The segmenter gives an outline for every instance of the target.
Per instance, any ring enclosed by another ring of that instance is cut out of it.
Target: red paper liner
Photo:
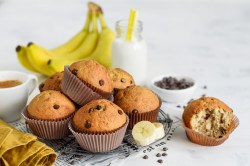
[[[158,113],[162,103],[160,98],[158,96],[159,100],[159,105],[157,109],[147,112],[141,113],[135,113],[129,112],[131,113],[125,113],[128,115],[129,119],[129,124],[128,128],[131,129],[133,129],[133,126],[137,123],[141,121],[145,121],[156,122],[158,117]]]
[[[107,152],[116,148],[122,143],[124,137],[129,121],[128,116],[126,122],[121,128],[120,128],[115,131],[111,132],[103,133],[93,133],[95,134],[89,133],[80,133],[76,131],[75,130],[73,126],[71,120],[68,125],[68,126],[70,130],[76,139],[76,140],[81,147],[86,150],[97,153],[100,152]]]
[[[205,146],[216,146],[221,144],[225,142],[228,138],[231,133],[236,129],[239,124],[239,121],[237,117],[235,115],[230,126],[230,131],[225,135],[221,138],[216,138],[210,137],[186,127],[184,122],[182,120],[182,126],[185,130],[187,137],[190,141],[196,144],[202,145]]]
[[[97,99],[105,98],[109,98],[111,95],[112,94],[103,93],[99,91],[94,87],[87,83],[82,81],[71,72],[67,66],[65,66],[64,71],[64,78],[62,79],[62,83],[61,88],[62,92],[68,96],[68,97],[79,105],[83,105],[89,102],[90,101]]]
[[[27,114],[27,112],[26,108],[22,114],[22,115],[24,118],[29,127],[35,135],[42,138],[51,140],[56,139],[61,139],[70,134],[70,132],[67,126],[69,121],[72,119],[73,115],[65,119],[61,120],[54,121],[44,120],[33,119],[29,118]]]

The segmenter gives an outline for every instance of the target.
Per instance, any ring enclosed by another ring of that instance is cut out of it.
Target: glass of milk
[[[116,22],[116,31],[117,35],[116,38],[113,43],[112,48],[112,64],[113,68],[120,68],[126,71],[132,75],[137,85],[146,85],[147,73],[147,47],[146,43],[142,37],[141,34],[143,29],[143,25],[141,21],[137,21],[134,31],[134,33],[131,41],[128,41],[126,38],[128,26],[128,20],[121,20]]]

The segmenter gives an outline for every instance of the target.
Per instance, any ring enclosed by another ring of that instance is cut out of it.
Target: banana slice
[[[154,125],[151,122],[147,121],[140,121],[142,122],[138,122],[133,128],[132,131],[132,135],[135,141],[138,145],[145,146],[150,144],[155,141],[155,129],[156,129]]]
[[[156,129],[155,130],[155,139],[157,140],[163,138],[165,136],[165,132],[164,129],[163,124],[158,122],[154,122],[153,125],[154,125]]]

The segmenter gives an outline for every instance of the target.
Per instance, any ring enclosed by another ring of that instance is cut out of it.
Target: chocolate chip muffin
[[[65,67],[64,74],[64,78],[62,81],[62,91],[68,96],[75,102],[79,105],[83,105],[92,100],[97,99],[104,98],[108,98],[112,95],[113,89],[111,79],[109,76],[108,70],[103,66],[97,62],[93,60],[82,60],[84,61],[79,61],[72,64],[68,67]]]
[[[51,121],[64,119],[67,118],[74,113],[75,109],[75,105],[64,95],[60,92],[51,90],[47,90],[47,91],[42,92],[35,97],[30,103],[27,108],[27,111],[28,117],[33,118],[31,119],[47,120]]]
[[[65,95],[58,91],[51,90],[47,90],[39,94],[32,100],[23,114],[25,120],[32,132],[39,137],[46,139],[61,139],[68,135],[70,132],[68,126],[68,124],[72,116],[75,111],[75,106]]]
[[[138,86],[130,86],[125,89],[119,90],[115,96],[114,97],[114,103],[121,107],[128,116],[130,120],[129,127],[130,128],[132,129],[135,124],[140,121],[144,120],[154,122],[157,120],[159,109],[161,105],[161,102],[158,96],[150,90],[144,87]]]
[[[204,97],[199,99],[198,99],[191,102],[189,104],[185,109],[183,113],[183,120],[185,124],[186,127],[210,137],[217,138],[221,138],[228,133],[231,129],[231,124],[233,120],[234,116],[233,115],[233,110],[229,107],[223,102],[218,99],[211,97]]]
[[[126,115],[120,107],[109,101],[105,99],[99,99],[97,100],[93,100],[85,105],[77,111],[72,120],[72,123],[69,124],[69,128],[82,148],[92,152],[104,152],[109,151],[118,147],[121,143],[125,134],[129,119],[128,119]]]
[[[40,84],[39,88],[40,92],[42,92],[46,90],[50,90],[61,91],[61,82],[63,78],[63,74],[64,76],[63,72],[58,72],[56,73],[47,79],[42,83]]]
[[[115,90],[124,89],[130,86],[134,86],[135,84],[133,77],[131,75],[125,71],[119,68],[114,68],[116,69],[110,70],[109,74],[111,78],[113,87]]]
[[[105,99],[101,99],[97,100],[94,100],[88,103],[81,108],[77,111],[73,118],[73,122],[75,129],[76,129],[81,132],[94,132],[103,133],[110,132],[114,131],[123,126],[126,122],[126,115],[120,107],[109,101]]]

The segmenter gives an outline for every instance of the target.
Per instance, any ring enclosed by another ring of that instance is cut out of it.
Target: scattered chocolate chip
[[[137,109],[133,109],[132,112],[134,114],[138,113],[138,110]]]
[[[164,160],[160,159],[156,161],[159,163],[163,163],[163,161]]]
[[[206,95],[207,94],[203,94],[202,97],[205,97]]]
[[[178,108],[181,108],[181,106],[179,105],[175,106]]]
[[[64,152],[62,152],[61,155],[66,155],[66,153]]]
[[[96,107],[97,110],[101,110],[102,108],[102,106],[98,105]]]
[[[185,79],[181,79],[179,80],[176,78],[169,76],[171,77],[167,77],[161,78],[163,79],[154,83],[154,84],[159,87],[163,89],[176,90],[185,89],[190,87],[194,85],[194,83]]]
[[[122,78],[121,77],[121,82],[124,83],[126,83],[126,79]]]
[[[162,153],[162,156],[167,156],[167,154],[166,153]]]
[[[148,159],[148,157],[149,156],[145,155],[144,154],[143,159]]]
[[[87,120],[85,123],[85,128],[89,129],[91,127],[91,123]]]
[[[90,113],[94,111],[94,108],[90,108],[88,112]]]
[[[161,154],[159,153],[157,153],[156,157],[161,157]]]
[[[77,75],[78,70],[77,69],[73,69],[72,72],[72,74]]]
[[[75,163],[75,161],[74,160],[69,163],[72,165],[76,164]]]
[[[204,84],[203,89],[207,89],[207,86],[205,85]]]
[[[99,80],[99,85],[102,86],[104,85],[104,80]]]
[[[52,107],[55,109],[59,109],[60,107],[60,106],[56,104]]]
[[[122,110],[118,110],[118,112],[121,116],[123,113],[123,111]]]
[[[167,151],[168,149],[169,148],[165,147],[164,146],[163,151]]]
[[[183,106],[184,110],[186,107],[187,106]]]

